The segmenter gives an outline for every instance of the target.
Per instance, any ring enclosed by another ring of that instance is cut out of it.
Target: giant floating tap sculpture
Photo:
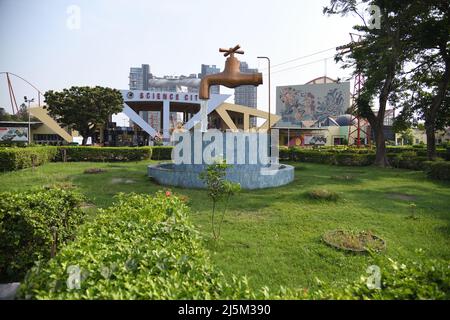
[[[270,159],[268,140],[264,133],[245,133],[241,140],[236,136],[241,143],[235,144],[235,136],[227,137],[227,133],[222,133],[222,138],[215,138],[214,142],[218,148],[222,150],[221,157],[233,166],[227,167],[226,179],[240,184],[243,189],[255,189],[275,187],[287,184],[294,180],[294,167],[289,165],[280,165],[277,161],[265,161]],[[204,182],[199,178],[200,174],[206,170],[209,162],[202,157],[206,154],[205,150],[210,147],[208,142],[210,138],[203,140],[205,134],[185,132],[182,138],[175,147],[174,152],[178,152],[181,148],[183,155],[181,161],[174,161],[174,163],[165,163],[148,166],[148,175],[160,184],[176,186],[187,188],[206,188]],[[244,85],[252,85],[257,86],[263,83],[261,73],[240,73],[240,62],[234,55],[244,53],[237,44],[234,48],[224,49],[219,49],[227,58],[223,72],[206,76],[200,81],[199,97],[202,101],[201,108],[201,132],[207,132],[207,105],[210,98],[210,86],[221,85],[232,88]],[[248,136],[248,149],[245,141]],[[249,147],[251,142],[254,148]],[[217,149],[215,153],[217,157]]]
[[[234,48],[224,49],[220,47],[219,52],[224,52],[225,57],[229,56],[226,60],[223,72],[206,76],[201,80],[199,92],[199,98],[205,100],[209,99],[210,95],[210,87],[216,85],[222,85],[230,88],[234,88],[243,85],[252,85],[257,86],[263,83],[262,78],[262,73],[244,73],[240,72],[240,61],[235,56],[235,54],[244,54],[244,50],[240,50],[240,45],[236,45]]]

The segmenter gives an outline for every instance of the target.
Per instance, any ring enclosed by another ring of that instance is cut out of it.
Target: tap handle
[[[229,55],[233,55],[235,53],[240,54],[244,54],[244,51],[242,50],[238,50],[240,49],[240,45],[237,45],[233,48],[225,49],[221,48],[220,47],[219,52],[223,52],[225,53],[224,56],[227,57]]]

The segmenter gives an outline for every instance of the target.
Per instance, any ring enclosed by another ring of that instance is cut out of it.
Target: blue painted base
[[[289,165],[278,165],[274,168],[267,167],[263,167],[259,165],[234,165],[227,169],[226,179],[236,183],[240,183],[242,189],[247,189],[249,190],[276,187],[288,184],[294,180],[294,167]],[[159,184],[187,188],[205,188],[204,182],[199,178],[199,174],[206,169],[206,164],[190,165],[175,165],[171,163],[165,163],[161,164],[153,165],[148,166],[148,176],[156,180]]]

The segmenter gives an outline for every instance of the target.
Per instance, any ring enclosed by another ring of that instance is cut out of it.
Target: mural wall
[[[298,127],[296,128],[308,127],[305,122],[310,122],[322,121],[331,116],[332,117],[344,114],[350,106],[350,82],[343,82],[341,83],[313,84],[290,86],[285,86],[277,87],[276,93],[277,97],[276,104],[276,111],[282,118],[277,124],[278,127]]]
[[[28,140],[28,128],[16,127],[0,127],[0,142],[27,142]]]

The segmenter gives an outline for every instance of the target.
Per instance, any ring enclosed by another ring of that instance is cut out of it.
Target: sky
[[[267,56],[271,58],[271,89],[272,93],[271,110],[275,112],[275,86],[302,84],[325,74],[330,77],[344,79],[349,77],[351,70],[342,70],[332,58],[336,51],[332,50],[306,58],[284,63],[297,58],[348,43],[352,26],[359,22],[356,17],[324,16],[322,10],[330,0],[229,0],[225,1],[207,0],[159,0],[0,0],[0,72],[8,71],[25,78],[43,92],[81,85],[93,86],[97,85],[128,90],[129,67],[149,64],[153,74],[158,76],[200,73],[200,64],[217,64],[222,70],[226,59],[217,51],[221,47],[229,48],[239,43],[246,54],[237,58],[263,71],[264,84],[258,87],[258,109],[268,111],[267,62],[256,57]],[[19,80],[11,77],[18,104],[23,103],[23,96],[37,100],[37,92]],[[0,73],[0,106],[11,112],[6,76]],[[220,92],[233,94],[233,90],[222,87]]]

